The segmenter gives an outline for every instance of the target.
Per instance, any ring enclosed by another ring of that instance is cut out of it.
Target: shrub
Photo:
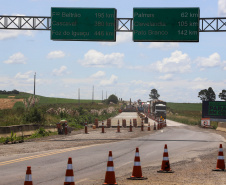
[[[36,132],[29,137],[30,138],[36,138],[40,137],[49,136],[50,133],[43,128],[41,126],[39,129],[35,131]]]
[[[107,101],[107,102],[109,105],[111,101],[112,102],[116,104],[118,103],[118,97],[112,94],[113,95],[110,95]]]
[[[25,114],[25,120],[26,122],[35,123],[40,123],[44,121],[45,120],[44,118],[44,114],[42,117],[42,111],[40,110],[36,107],[35,107],[31,109]]]

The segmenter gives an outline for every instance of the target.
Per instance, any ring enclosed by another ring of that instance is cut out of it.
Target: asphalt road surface
[[[98,181],[104,181],[108,156],[108,152],[112,150],[116,178],[132,172],[135,152],[135,148],[139,146],[142,167],[153,166],[158,166],[160,167],[165,144],[168,145],[170,163],[172,163],[185,160],[208,153],[210,150],[218,148],[219,144],[224,142],[224,138],[221,136],[216,134],[203,131],[203,132],[193,130],[182,124],[170,121],[167,121],[168,127],[157,131],[153,134],[138,138],[117,142],[88,146],[78,147],[60,150],[54,150],[46,152],[39,152],[31,154],[22,154],[0,157],[0,185],[18,185],[24,183],[26,167],[31,165],[33,185],[54,185],[63,184],[66,170],[68,157],[72,157],[75,180],[75,183],[79,185],[89,185],[94,184]]]

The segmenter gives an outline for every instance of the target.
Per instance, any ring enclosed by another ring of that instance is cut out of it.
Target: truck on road
[[[166,102],[165,102],[161,100],[151,100],[150,103],[150,112],[153,116],[154,115],[155,118],[160,117],[162,116],[165,120],[166,118]]]

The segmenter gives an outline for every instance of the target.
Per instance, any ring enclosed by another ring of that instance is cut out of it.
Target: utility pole
[[[80,107],[80,87],[78,90],[78,101]]]
[[[94,102],[94,87],[93,85],[92,97],[92,105]]]
[[[36,83],[35,85],[36,79],[36,73],[35,71],[34,78],[34,97],[33,95],[34,101],[34,105],[36,103],[35,98],[35,87]]]
[[[103,101],[103,89],[102,91],[102,103]]]
[[[34,98],[35,96],[35,87],[36,83],[35,85],[36,79],[36,73],[35,71],[34,78]]]

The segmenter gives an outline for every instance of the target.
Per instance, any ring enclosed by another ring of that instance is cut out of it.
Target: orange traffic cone
[[[103,185],[117,185],[115,177],[114,167],[112,155],[112,151],[109,151],[109,155],[107,165],[107,169],[105,177],[105,181]]]
[[[119,120],[118,120],[117,133],[120,133],[120,129]]]
[[[68,161],[67,168],[65,176],[65,180],[64,185],[75,185],[74,180],[74,175],[72,163],[72,158],[70,157],[69,156]]]
[[[225,170],[225,166],[224,157],[222,144],[220,144],[219,149],[217,162],[216,169],[212,170],[215,171],[224,171]]]
[[[27,166],[26,174],[25,178],[24,185],[33,185],[31,171],[31,166]]]
[[[144,180],[148,179],[142,176],[142,171],[140,162],[139,149],[140,148],[136,148],[135,156],[134,161],[134,163],[132,175],[129,179],[128,177],[127,179],[132,180]]]
[[[150,131],[150,123],[148,123],[148,131]]]
[[[143,121],[142,119],[141,126],[141,131],[144,131],[144,128],[143,130],[144,126]]]
[[[85,126],[85,134],[90,134],[88,132],[87,123],[86,121]]]
[[[170,169],[170,165],[169,161],[168,154],[167,144],[165,144],[163,156],[162,167],[161,165],[161,170],[160,170],[156,172],[163,173],[172,173],[175,172]]]
[[[130,128],[129,132],[133,132],[132,129],[132,123],[130,119]]]
[[[104,121],[102,121],[102,132],[100,133],[105,133],[104,128]]]

